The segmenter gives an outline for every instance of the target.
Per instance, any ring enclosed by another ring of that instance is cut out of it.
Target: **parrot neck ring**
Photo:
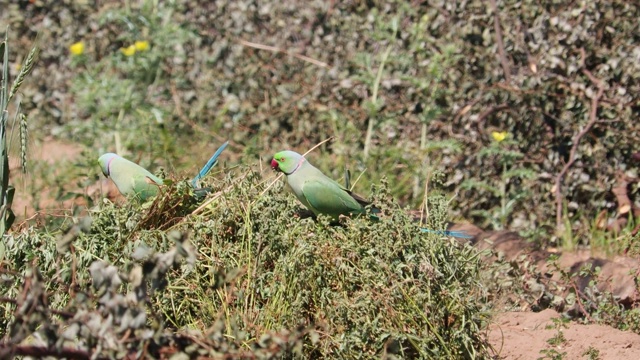
[[[107,177],[109,177],[110,173],[110,168],[111,162],[115,159],[115,155],[108,160],[108,161],[105,168],[106,172],[107,173],[103,172],[103,174]]]

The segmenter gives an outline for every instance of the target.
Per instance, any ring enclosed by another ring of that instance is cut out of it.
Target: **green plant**
[[[170,134],[181,124],[173,122],[173,107],[167,104],[172,101],[172,88],[184,86],[180,76],[173,73],[170,62],[186,61],[185,46],[196,39],[192,31],[171,21],[172,13],[177,10],[175,4],[162,4],[152,1],[142,1],[139,7],[125,7],[104,12],[98,19],[100,26],[113,33],[115,41],[104,43],[104,39],[91,39],[103,56],[92,54],[82,55],[82,61],[76,61],[73,69],[76,73],[71,87],[81,114],[90,121],[70,122],[67,131],[76,139],[93,146],[123,154],[130,152],[146,154],[145,158],[151,163],[159,156],[170,158],[177,153],[175,144],[176,138]],[[74,60],[80,56],[71,55]],[[123,44],[119,48],[115,44]]]
[[[546,359],[557,360],[564,359],[567,353],[558,351],[567,341],[561,328],[566,328],[567,319],[559,318],[552,319],[553,325],[548,325],[547,328],[557,328],[557,333],[553,337],[547,340],[547,343],[553,347],[551,348],[543,349],[539,352],[546,356],[537,359]]]
[[[587,350],[581,355],[585,357],[586,357],[590,360],[597,360],[601,359],[599,350],[593,347],[594,346],[589,346]]]
[[[13,221],[14,216],[11,210],[11,204],[14,192],[14,188],[9,186],[9,169],[6,130],[6,124],[8,120],[8,105],[9,101],[8,76],[9,53],[8,48],[8,39],[6,33],[4,40],[0,45],[0,53],[2,53],[2,73],[0,93],[0,236],[3,236]],[[3,243],[0,252],[4,257],[4,245]]]
[[[388,46],[384,53],[382,54],[377,72],[376,73],[375,79],[372,84],[371,98],[369,101],[365,101],[364,106],[366,109],[369,119],[365,136],[363,155],[365,161],[369,155],[374,128],[378,120],[379,113],[384,105],[384,102],[378,98],[378,93],[385,65],[392,50],[391,46]]]
[[[624,225],[619,229],[609,230],[606,217],[606,212],[601,211],[598,216],[591,220],[591,229],[588,234],[588,243],[593,250],[600,252],[608,256],[612,256],[629,250],[633,247],[636,240],[632,234],[638,223],[638,218],[637,220],[631,212],[626,218],[621,218],[616,220],[624,220]]]
[[[573,318],[581,319],[586,322],[606,324],[622,330],[630,330],[637,333],[640,331],[640,310],[636,305],[626,308],[615,298],[609,284],[603,284],[599,283],[601,269],[587,262],[576,271],[568,271],[557,264],[557,256],[551,256],[546,265],[555,273],[560,275],[557,282],[562,285],[559,290],[565,289],[569,292],[563,295],[563,302],[573,308],[569,315]],[[586,281],[587,285],[582,287],[578,285]],[[633,275],[638,284],[637,273]]]
[[[0,82],[0,238],[4,236],[11,226],[15,218],[11,207],[15,191],[14,186],[9,184],[10,171],[9,170],[9,155],[8,151],[11,146],[10,141],[7,137],[7,132],[9,117],[9,106],[11,101],[16,94],[23,83],[26,77],[32,69],[35,62],[38,49],[33,47],[26,58],[22,66],[18,75],[9,89],[9,53],[8,30],[5,33],[4,40],[0,45],[0,53],[2,56],[2,70]],[[26,159],[26,117],[21,111],[19,102],[15,110],[14,123],[14,129],[16,125],[20,127],[21,160],[23,169],[25,169]],[[0,243],[1,247],[0,254],[4,253],[4,244]]]
[[[499,178],[490,177],[486,180],[468,179],[461,184],[462,189],[473,190],[486,193],[491,197],[499,198],[500,207],[489,211],[484,209],[475,209],[470,212],[475,215],[480,216],[485,224],[490,224],[493,229],[504,229],[517,207],[523,206],[523,200],[532,194],[526,188],[522,186],[522,182],[535,177],[535,172],[529,169],[518,166],[518,160],[525,156],[519,151],[511,149],[517,144],[508,132],[492,132],[493,140],[488,147],[483,148],[477,155],[479,159],[486,158],[494,159],[495,165],[498,169]]]
[[[109,316],[107,303],[121,308],[106,336],[120,336],[129,328],[134,343],[164,347],[179,341],[185,328],[200,340],[207,333],[211,338],[195,348],[206,351],[207,347],[233,355],[261,351],[269,357],[285,354],[300,356],[378,358],[384,356],[435,358],[486,358],[488,347],[480,334],[487,318],[486,295],[479,281],[481,262],[475,248],[423,233],[390,196],[385,182],[373,189],[375,201],[386,215],[377,223],[364,218],[348,219],[343,226],[330,226],[326,219],[301,219],[296,215],[301,206],[279,183],[271,187],[253,168],[235,168],[223,179],[208,179],[213,194],[199,208],[183,201],[189,189],[175,182],[145,208],[133,203],[120,207],[106,201],[91,211],[91,222],[72,218],[58,235],[32,230],[10,236],[7,243],[12,274],[26,274],[28,282],[42,284],[48,308],[66,313],[76,311],[101,319]],[[52,321],[44,338],[86,351],[98,351],[89,344],[105,341],[96,334],[84,335],[82,325],[74,335],[84,340],[78,344],[59,338],[59,329],[76,327],[74,318],[65,316],[59,321]],[[6,318],[24,337],[37,330],[30,327],[47,312],[29,318],[10,306],[4,308]],[[17,298],[22,290],[20,277],[0,287],[4,299]],[[435,219],[443,221],[447,201],[435,199],[431,210]],[[144,334],[166,333],[163,323],[177,335],[146,338]],[[122,347],[103,347],[100,354],[120,354]],[[123,285],[108,285],[117,273]],[[188,259],[186,264],[172,259],[175,255]],[[82,292],[92,283],[96,292]],[[120,296],[137,301],[119,303]],[[101,279],[96,279],[98,273],[109,273]],[[33,265],[40,269],[35,279]],[[174,211],[179,206],[187,212]]]
[[[558,350],[554,349],[544,349],[539,352],[544,355],[543,357],[539,357],[538,360],[542,360],[546,359],[553,360],[560,360],[564,359],[567,354],[567,352],[559,352]]]

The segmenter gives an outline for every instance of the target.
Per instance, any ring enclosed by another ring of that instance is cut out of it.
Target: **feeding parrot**
[[[316,215],[322,214],[331,216],[336,222],[340,215],[361,214],[365,212],[365,207],[370,203],[325,175],[318,169],[312,165],[301,155],[293,151],[287,150],[276,153],[271,162],[271,168],[285,174],[289,185],[299,201]],[[421,231],[462,238],[471,237],[462,231],[443,231],[421,228]]]
[[[137,164],[122,157],[114,153],[106,153],[100,156],[98,160],[104,175],[113,181],[121,194],[125,196],[135,195],[139,200],[144,201],[157,194],[159,186],[164,184],[164,181]],[[198,186],[198,181],[205,176],[216,163],[219,156],[228,145],[228,141],[221,145],[205,165],[191,181],[192,187],[197,190],[201,190]]]

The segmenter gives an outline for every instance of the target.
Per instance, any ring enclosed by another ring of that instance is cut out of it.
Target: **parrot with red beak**
[[[340,215],[365,214],[365,206],[371,204],[324,174],[310,163],[302,155],[293,151],[287,150],[276,153],[271,162],[272,169],[283,173],[287,178],[287,183],[300,202],[317,216],[321,214],[330,216],[337,222]],[[421,227],[421,231],[462,238],[471,238],[464,231],[432,230]],[[374,215],[370,215],[372,219],[379,219]]]

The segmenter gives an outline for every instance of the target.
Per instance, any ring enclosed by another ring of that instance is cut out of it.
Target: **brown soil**
[[[593,357],[601,360],[640,359],[640,335],[631,332],[618,330],[609,326],[599,325],[585,325],[572,322],[566,324],[566,328],[562,325],[556,326],[552,320],[561,316],[553,310],[548,309],[538,313],[528,312],[509,312],[500,314],[489,328],[488,339],[498,354],[497,359],[508,359],[533,360],[541,358],[552,358],[539,351],[544,350],[554,350],[559,354],[567,353],[562,359],[590,359],[586,352],[591,349],[597,350],[599,357]],[[547,342],[557,337],[560,330],[566,341],[556,345],[552,345]]]
[[[589,359],[585,352],[590,349],[598,350],[598,359],[640,359],[640,335],[615,329],[609,326],[599,325],[586,325],[575,322],[571,322],[557,326],[551,319],[561,317],[556,311],[548,309],[537,313],[529,311],[515,312],[508,312],[497,314],[487,332],[488,339],[494,348],[498,359],[536,359],[546,357],[542,350],[555,350],[558,354],[566,353],[563,359]],[[620,257],[609,259],[591,254],[588,250],[560,254],[559,265],[568,269],[578,269],[580,265],[589,262],[602,268],[601,284],[621,298],[621,302],[632,302],[638,299],[632,274],[639,270],[639,262],[635,259]],[[507,231],[488,233],[472,225],[453,226],[457,230],[464,230],[474,236],[473,244],[481,249],[490,247],[503,252],[508,259],[515,259],[523,253],[541,269],[545,269],[549,251],[533,251],[525,240],[514,233]],[[55,169],[57,161],[70,161],[81,153],[81,147],[48,139],[30,154],[32,159],[46,161]],[[41,217],[70,209],[75,200],[59,203],[49,200],[42,200],[38,207],[51,210],[34,214],[33,200],[27,197],[18,188],[13,209],[24,209],[23,215],[33,218],[37,216]],[[85,191],[98,197],[100,193],[112,199],[118,197],[117,190],[110,180],[103,179],[89,189],[70,189],[68,190]],[[548,340],[558,336],[560,329],[566,340],[558,345],[549,345]],[[584,279],[576,286],[585,286],[589,279]],[[17,170],[20,164],[11,162],[11,168]]]
[[[20,170],[20,159],[16,156],[10,157],[9,161],[10,169],[10,182],[16,186],[16,191],[12,206],[16,219],[14,227],[19,227],[29,222],[40,225],[48,216],[66,216],[70,214],[74,205],[86,206],[84,199],[78,198],[61,201],[54,200],[53,192],[58,189],[46,188],[42,189],[38,203],[30,194],[27,188],[28,184],[24,180]],[[31,163],[44,162],[48,164],[49,168],[55,174],[57,169],[61,168],[60,164],[74,161],[82,153],[82,146],[63,142],[47,137],[29,149],[28,158]],[[78,189],[74,188],[75,183],[71,183],[66,190],[86,193],[94,198],[99,198],[98,194],[105,194],[110,198],[117,198],[119,194],[114,184],[106,178],[85,189]],[[39,188],[43,185],[36,181],[35,186]],[[40,210],[36,213],[36,208]]]

